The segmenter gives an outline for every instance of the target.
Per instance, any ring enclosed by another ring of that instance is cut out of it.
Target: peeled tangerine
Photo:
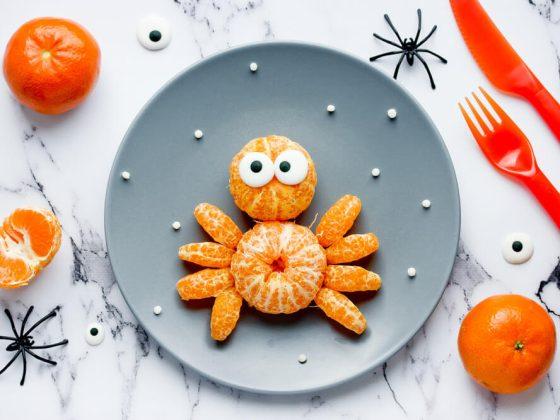
[[[0,228],[0,288],[15,288],[27,285],[31,279],[37,275],[52,259],[59,249],[61,241],[61,227],[56,217],[50,210],[42,209],[21,208],[16,210],[6,218]]]

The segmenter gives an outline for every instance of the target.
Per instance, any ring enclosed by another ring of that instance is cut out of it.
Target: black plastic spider
[[[391,21],[387,13],[383,16],[395,34],[401,45],[384,38],[374,32],[373,36],[376,38],[384,42],[397,47],[399,50],[380,54],[369,58],[372,62],[382,57],[392,55],[401,54],[400,58],[393,74],[393,78],[396,79],[403,60],[406,56],[407,62],[411,67],[414,63],[414,57],[417,57],[423,65],[428,73],[432,89],[436,88],[433,78],[427,63],[421,56],[419,53],[428,53],[440,59],[445,64],[447,60],[434,52],[427,49],[420,49],[419,47],[429,39],[437,29],[437,25],[435,25],[426,37],[419,41],[422,23],[422,13],[420,9],[417,10],[418,18],[418,29],[415,38],[405,38],[403,40]]]
[[[57,365],[55,361],[44,358],[36,354],[33,350],[50,348],[67,344],[69,340],[65,339],[55,344],[34,346],[34,342],[33,338],[30,334],[34,329],[47,320],[55,316],[59,307],[57,307],[30,327],[27,331],[24,332],[25,326],[30,315],[34,308],[33,306],[30,306],[22,322],[19,334],[16,329],[12,316],[9,310],[5,308],[5,312],[10,322],[14,337],[0,336],[0,340],[7,340],[12,341],[6,348],[7,351],[16,353],[12,358],[0,371],[0,375],[9,368],[20,354],[23,360],[23,374],[20,383],[23,387],[25,381],[27,366],[26,354],[27,354],[45,363],[52,365]]]

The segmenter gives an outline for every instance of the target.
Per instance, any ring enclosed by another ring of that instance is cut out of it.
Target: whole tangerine
[[[493,296],[482,301],[469,312],[463,321],[458,336],[459,352],[465,368],[474,380],[492,392],[508,394],[524,391],[538,382],[547,372],[553,360],[556,344],[556,333],[554,323],[546,311],[534,301],[520,295],[511,294]]]
[[[34,19],[23,24],[12,36],[7,45],[4,56],[3,69],[5,78],[12,92],[20,103],[38,112],[46,114],[61,114],[74,108],[84,101],[96,83],[100,67],[100,49],[95,39],[84,27],[68,19],[45,17]]]

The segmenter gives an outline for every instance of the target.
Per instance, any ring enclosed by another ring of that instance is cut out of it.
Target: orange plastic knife
[[[529,101],[540,114],[558,139],[560,141],[560,105],[542,84],[519,56],[500,32],[477,0],[450,0],[450,4],[463,37],[471,53],[486,76],[494,86],[505,92],[522,97]]]

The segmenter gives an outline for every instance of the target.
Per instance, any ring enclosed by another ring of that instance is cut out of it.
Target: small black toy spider
[[[445,64],[447,60],[434,52],[427,49],[418,48],[430,38],[437,29],[437,25],[435,25],[426,37],[419,41],[422,23],[422,13],[420,9],[417,10],[418,18],[418,27],[416,35],[414,39],[410,38],[406,38],[402,39],[400,35],[392,23],[388,15],[383,16],[395,34],[400,44],[386,39],[375,33],[372,35],[376,38],[384,42],[399,48],[399,50],[380,54],[369,58],[372,62],[382,57],[392,55],[401,54],[400,58],[393,74],[393,78],[397,79],[399,70],[405,56],[410,67],[414,64],[414,57],[418,58],[425,68],[429,76],[431,86],[434,90],[436,87],[433,78],[427,63],[421,56],[419,53],[428,53],[440,59]]]
[[[10,322],[14,337],[0,336],[0,340],[7,340],[12,341],[5,349],[10,352],[16,352],[12,358],[0,371],[0,375],[9,368],[19,355],[22,355],[23,365],[23,374],[20,383],[22,387],[25,381],[27,366],[26,354],[27,354],[45,363],[52,365],[57,365],[55,361],[44,358],[36,354],[33,350],[50,348],[67,344],[69,340],[65,339],[57,343],[46,345],[41,345],[35,346],[33,338],[30,334],[34,329],[47,320],[55,316],[59,307],[57,307],[30,327],[27,331],[24,332],[25,326],[30,315],[34,308],[33,306],[30,306],[22,322],[19,334],[16,329],[12,316],[9,310],[5,308],[5,312]]]

